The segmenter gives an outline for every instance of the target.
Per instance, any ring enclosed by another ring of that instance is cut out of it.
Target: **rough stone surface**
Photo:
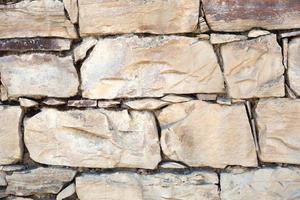
[[[298,37],[293,39],[289,42],[288,53],[288,78],[290,85],[291,89],[299,96],[300,96],[300,37]]]
[[[266,30],[257,29],[253,29],[248,32],[248,37],[251,38],[255,38],[257,37],[271,34],[270,32]]]
[[[6,173],[1,171],[0,172],[0,188],[2,186],[6,186],[7,184],[5,177],[6,177]]]
[[[71,22],[66,18],[64,11],[64,6],[62,2],[57,0],[25,0],[15,4],[5,5],[0,5],[0,38],[44,37],[53,37],[72,38],[76,38],[77,36],[75,29]]]
[[[68,103],[64,100],[52,98],[48,98],[43,101],[43,102],[45,105],[54,106],[58,106],[67,104]]]
[[[82,99],[80,100],[69,100],[67,104],[70,107],[79,107],[77,108],[86,107],[97,107],[97,101],[95,100],[90,100]]]
[[[276,35],[272,34],[273,35],[264,36],[251,40],[235,42],[221,46],[221,52],[224,64],[224,73],[228,89],[229,96],[233,98],[242,98],[265,97],[270,97],[274,96],[280,97],[285,95],[284,86],[284,67],[282,63],[282,56],[281,49],[276,39]]]
[[[77,62],[84,59],[85,58],[88,51],[90,49],[94,46],[95,46],[98,40],[97,39],[92,37],[87,37],[89,38],[84,38],[81,44],[74,49],[74,58],[75,62]]]
[[[42,112],[30,118],[25,120],[25,143],[32,159],[38,162],[46,164],[96,168],[110,168],[117,167],[140,168],[155,168],[160,160],[160,150],[158,142],[158,135],[154,117],[150,112],[125,111],[109,111],[101,109],[74,110],[66,111],[58,111],[54,109],[43,109]]]
[[[172,174],[170,173],[165,173],[150,175],[141,175],[130,173],[119,173],[95,175],[86,175],[76,178],[76,191],[80,200],[100,200],[98,199],[115,200],[124,199],[124,195],[127,199],[138,200],[157,200],[174,199],[182,200],[186,199],[191,200],[219,200],[217,183],[219,182],[216,174],[212,172],[194,172],[187,175]]]
[[[13,55],[5,56],[0,58],[0,63],[1,81],[6,92],[1,91],[2,99],[6,96],[13,99],[21,96],[34,97],[41,97],[45,96],[56,97],[68,97],[76,95],[79,83],[77,73],[70,56],[66,57],[60,57],[49,54],[39,54],[36,53],[28,55]]]
[[[35,107],[39,105],[38,102],[35,101],[30,99],[24,98],[20,98],[18,99],[20,103],[21,108],[22,107],[28,108],[32,107]]]
[[[56,200],[62,200],[67,198],[73,195],[76,191],[75,184],[73,183],[71,184],[64,189],[57,195]]]
[[[218,93],[223,92],[224,86],[222,74],[212,47],[207,41],[199,41],[195,38],[175,36],[147,37],[141,38],[135,36],[131,37],[120,37],[112,39],[105,39],[99,40],[90,56],[83,64],[81,71],[83,96],[87,98],[98,99],[109,99],[125,97],[160,97],[167,93],[183,94],[186,93]]]
[[[242,35],[226,34],[216,34],[212,33],[210,36],[210,40],[211,44],[220,44],[227,43],[235,41],[246,40],[247,38],[247,36]]]
[[[300,35],[300,31],[291,31],[289,32],[281,33],[280,36],[282,38],[292,37]]]
[[[160,168],[167,169],[181,169],[186,168],[186,166],[176,162],[165,162],[161,164],[160,167]]]
[[[100,35],[107,34],[136,33],[146,33],[163,34],[192,32],[196,30],[199,16],[199,1],[191,0],[180,0],[172,1],[154,0],[150,1],[130,0],[126,1],[94,0],[78,0],[79,4],[79,18],[80,32],[81,36],[100,34]]]
[[[300,100],[295,100],[284,98],[280,99],[268,99],[259,101],[255,111],[257,117],[256,119],[258,127],[260,152],[259,153],[260,159],[265,162],[276,162],[285,163],[300,164],[300,137],[299,132],[300,126],[299,122],[300,118]]]
[[[115,101],[112,100],[108,101],[98,101],[97,106],[100,108],[110,108],[119,107],[121,103],[119,102],[121,101]]]
[[[300,28],[300,5],[298,1],[292,0],[267,0],[263,1],[259,0],[253,0],[245,2],[244,0],[237,0],[233,1],[227,0],[202,0],[207,22],[210,28],[215,31],[232,32],[246,31],[255,28],[261,28],[269,30],[280,29],[287,29]]]
[[[62,188],[65,183],[69,182],[75,177],[76,171],[70,169],[50,168],[43,168],[41,167],[36,169],[19,172],[15,172],[11,175],[7,175],[6,177],[8,184],[6,189],[6,193],[21,196],[28,196],[34,194],[57,194]]]
[[[300,198],[299,190],[300,184],[300,169],[291,167],[289,168],[283,168],[277,167],[275,168],[269,168],[253,170],[247,172],[231,174],[232,173],[221,173],[221,200],[247,200],[249,199],[267,200],[295,200]]]
[[[78,22],[78,0],[63,0],[63,3],[66,10],[67,11],[71,22],[74,24]]]
[[[215,94],[197,94],[197,99],[207,101],[215,101],[217,99],[217,95]]]
[[[185,96],[179,95],[170,94],[168,95],[167,95],[161,98],[161,100],[168,102],[174,103],[178,103],[187,102],[192,100],[194,99],[189,96]]]
[[[21,108],[17,106],[2,106],[1,104],[0,109],[0,120],[1,124],[0,129],[0,164],[3,165],[12,164],[19,161],[22,157],[22,150],[21,146],[22,146],[20,131],[20,126],[19,128],[22,112]]]
[[[173,160],[181,161],[190,166],[198,167],[207,166],[218,168],[223,168],[228,165],[255,166],[257,165],[256,153],[253,138],[244,105],[237,105],[227,106],[209,103],[202,101],[191,101],[184,103],[174,104],[165,108],[158,114],[158,118],[161,128],[161,142],[163,153],[169,158]]]
[[[148,99],[144,99],[134,100],[124,102],[125,105],[132,109],[137,110],[154,110],[159,109],[165,106],[171,104],[167,102],[157,99],[151,98],[153,99],[149,98]]]

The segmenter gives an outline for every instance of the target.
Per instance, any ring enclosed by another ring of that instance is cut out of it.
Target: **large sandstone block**
[[[286,168],[276,167],[278,168],[267,168],[259,169],[241,173],[221,173],[221,200],[246,200],[250,199],[265,200],[295,200],[300,198],[299,190],[300,186],[300,172],[299,168],[290,167]]]
[[[21,108],[16,106],[0,106],[0,120],[1,124],[0,129],[0,165],[5,165],[14,163],[18,161],[22,158],[22,145],[20,131],[21,126],[20,124],[22,112]]]
[[[300,164],[300,126],[299,122],[300,118],[300,100],[295,100],[284,98],[274,99],[260,100],[255,110],[257,117],[256,121],[257,121],[259,137],[259,145],[260,149],[259,156],[262,161],[267,162],[276,162],[285,163]]]
[[[207,22],[212,30],[217,31],[233,32],[237,32],[249,30],[252,28],[261,28],[273,30],[276,29],[287,29],[300,28],[300,5],[299,1],[295,0],[263,0],[265,1],[257,0],[246,1],[244,0],[203,0],[203,6]]]
[[[113,200],[127,199],[134,200],[161,200],[170,199],[207,200],[219,200],[218,188],[216,184],[218,183],[218,178],[216,174],[212,172],[206,172],[194,172],[188,175],[184,175],[165,173],[150,175],[140,175],[132,173],[119,173],[95,175],[90,175],[86,174],[76,178],[76,192],[80,200],[100,200],[98,199]]]
[[[62,2],[58,0],[25,0],[14,4],[4,5],[0,5],[0,38],[11,38],[34,37],[53,37],[72,38],[76,38],[77,36],[75,29],[71,22],[66,18],[64,11],[64,6]]]
[[[196,30],[198,22],[199,10],[199,0],[169,0],[171,1],[159,0],[146,1],[136,0],[119,1],[103,0],[78,0],[79,4],[79,18],[80,32],[81,36],[94,35],[98,34],[102,35],[107,34],[138,33],[147,33],[162,34],[179,33],[192,32]]]
[[[43,97],[47,96],[52,97],[69,97],[77,94],[79,83],[78,76],[72,60],[71,56],[65,57],[60,57],[49,54],[38,54],[25,55],[15,55],[5,56],[0,58],[0,67],[2,87],[3,87],[1,93],[3,99],[7,98],[12,99],[22,96],[39,97]]]
[[[299,96],[300,96],[300,37],[296,37],[298,38],[294,38],[289,42],[288,51],[288,78],[291,89]]]
[[[184,103],[174,104],[163,109],[158,115],[158,119],[161,126],[161,142],[163,153],[172,160],[181,161],[190,166],[197,167],[208,166],[218,168],[223,168],[229,165],[253,166],[257,165],[256,153],[253,139],[245,107],[244,105],[235,105],[229,106],[209,103],[202,101],[192,101]]]
[[[200,41],[196,38],[172,36],[149,37],[141,38],[135,36],[131,37],[121,37],[110,39],[103,39],[99,41],[90,55],[84,63],[81,69],[83,97],[95,99],[100,98],[108,99],[126,97],[149,97],[153,96],[158,97],[162,96],[167,93],[176,93],[180,94],[191,93],[221,93],[224,89],[223,77],[211,44],[207,41]]]
[[[154,116],[149,112],[125,111],[111,111],[99,109],[60,111],[53,109],[43,109],[41,112],[31,118],[25,120],[25,134],[24,138],[26,146],[32,159],[38,162],[46,164],[82,167],[99,168],[112,168],[116,167],[137,168],[155,168],[160,160],[160,150],[156,125]]]
[[[266,97],[274,96],[279,97],[285,95],[284,86],[284,67],[282,63],[282,55],[280,46],[277,42],[275,33],[270,35],[264,36],[255,39],[230,43],[221,47],[221,52],[224,64],[224,72],[225,78],[228,88],[229,95],[234,98],[243,98]]]

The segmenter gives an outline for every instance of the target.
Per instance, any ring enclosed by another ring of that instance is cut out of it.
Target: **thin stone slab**
[[[292,89],[299,97],[300,95],[300,37],[296,37],[296,38],[291,39],[288,44],[288,55],[287,59],[288,67],[288,78],[291,90]]]
[[[75,62],[77,62],[84,59],[85,58],[87,53],[90,49],[96,45],[98,40],[97,39],[92,37],[87,37],[89,38],[84,38],[82,42],[74,49],[74,58]]]
[[[257,29],[253,29],[248,32],[248,37],[250,38],[254,38],[262,36],[271,34],[270,32],[266,30]]]
[[[228,43],[236,41],[247,40],[248,38],[247,36],[243,35],[227,34],[217,34],[213,33],[211,34],[210,35],[210,40],[211,44],[219,44]]]
[[[137,110],[156,110],[161,108],[165,106],[171,104],[168,102],[157,99],[151,98],[145,98],[147,99],[130,100],[123,103],[126,106],[132,109]]]
[[[84,107],[97,107],[97,101],[95,100],[90,100],[83,99],[79,100],[69,100],[67,104],[67,106],[71,107],[75,107],[79,108]]]
[[[0,187],[8,185],[7,184],[7,182],[5,178],[6,177],[6,173],[2,171],[0,171]]]

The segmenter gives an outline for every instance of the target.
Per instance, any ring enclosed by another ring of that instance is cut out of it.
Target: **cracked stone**
[[[141,99],[128,101],[124,102],[125,105],[132,109],[137,110],[154,110],[159,109],[165,106],[171,104],[168,102],[157,99],[151,98],[153,99],[149,98],[147,99]]]
[[[84,59],[85,58],[88,51],[89,50],[96,45],[97,41],[98,41],[97,39],[92,37],[87,37],[89,38],[84,38],[81,44],[74,49],[74,58],[75,62],[77,62]]]
[[[62,200],[67,198],[71,196],[76,192],[75,185],[73,182],[72,184],[71,184],[64,189],[57,195],[56,200]]]
[[[210,35],[210,40],[211,44],[219,44],[228,43],[236,41],[247,40],[248,38],[248,37],[243,35],[227,34],[217,34],[213,33],[211,34]]]
[[[63,3],[66,10],[69,16],[70,20],[73,24],[78,23],[78,3],[77,1],[79,0],[63,0]]]
[[[1,171],[0,172],[0,188],[2,186],[6,186],[7,184],[6,179],[5,176],[6,178],[6,173]]]
[[[290,40],[288,50],[288,76],[290,87],[299,97],[300,95],[300,37],[297,37]]]
[[[51,106],[56,106],[63,105],[67,104],[66,100],[57,99],[53,98],[48,98],[44,100],[43,103],[43,104]]]

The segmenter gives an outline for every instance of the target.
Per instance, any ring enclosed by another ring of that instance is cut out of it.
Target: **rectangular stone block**
[[[153,200],[178,199],[197,200],[219,200],[218,187],[217,188],[218,179],[217,174],[212,172],[198,171],[190,174],[184,175],[165,173],[150,175],[140,175],[132,173],[125,173],[127,172],[109,174],[93,175],[86,174],[76,178],[76,192],[80,200],[100,200],[98,199],[113,200],[127,199],[134,200]]]
[[[277,97],[281,97],[285,95],[284,86],[284,67],[282,61],[282,55],[281,48],[277,42],[275,33],[270,35],[264,36],[255,39],[244,41],[234,42],[221,46],[221,52],[224,64],[224,74],[228,89],[229,96],[233,98]]]
[[[81,36],[94,35],[133,33],[148,33],[161,34],[194,32],[197,28],[199,13],[199,0],[153,0],[149,1],[133,0],[122,1],[100,0],[78,0],[79,6],[79,18],[80,32]]]
[[[231,106],[215,104],[197,100],[184,103],[174,104],[165,108],[158,114],[158,118],[161,128],[161,144],[163,152],[169,159],[183,162],[189,166],[198,167],[208,166],[216,168],[223,168],[229,165],[237,165],[250,167],[257,166],[257,161],[255,147],[253,138],[245,107],[244,105],[233,105]]]
[[[259,150],[260,148],[259,156],[262,161],[267,162],[276,162],[283,163],[300,164],[300,133],[299,135],[300,127],[299,121],[300,119],[300,99],[295,100],[284,98],[280,98],[278,99],[272,99],[260,100],[257,105],[255,112],[257,117],[256,119],[258,128],[259,138]]]
[[[147,168],[151,169],[155,168],[161,159],[157,128],[154,116],[149,112],[125,111],[112,111],[101,109],[71,110],[67,111],[60,111],[53,109],[48,109],[44,108],[41,112],[30,118],[25,119],[25,130],[24,135],[25,144],[30,154],[30,157],[37,162],[52,165],[59,165],[79,167],[102,168],[114,168],[118,167],[133,168]]]
[[[88,58],[83,64],[81,70],[83,96],[87,98],[96,99],[106,99],[136,97],[160,97],[170,93],[180,94],[197,93],[220,93],[224,92],[224,82],[220,67],[212,46],[208,41],[200,41],[196,38],[173,36],[145,37],[141,38],[134,35],[130,37],[120,37],[116,38],[99,40]]]
[[[288,78],[290,87],[299,97],[300,95],[300,37],[297,37],[290,40],[288,46]]]
[[[253,28],[260,28],[272,30],[277,29],[287,29],[300,28],[300,2],[296,0],[246,0],[202,0],[205,14],[208,23],[211,29],[215,31],[233,32],[237,32],[249,30]]]

